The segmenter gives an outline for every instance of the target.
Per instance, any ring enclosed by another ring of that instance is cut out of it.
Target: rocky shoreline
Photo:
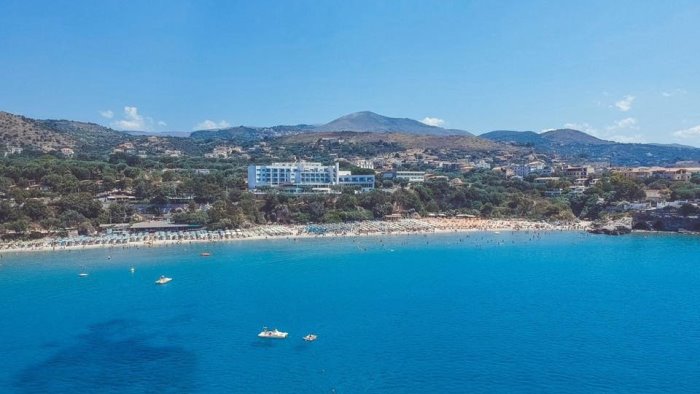
[[[591,224],[587,231],[594,234],[617,235],[622,235],[631,233],[633,228],[633,221],[631,217],[625,217],[620,219],[603,221],[595,222]]]

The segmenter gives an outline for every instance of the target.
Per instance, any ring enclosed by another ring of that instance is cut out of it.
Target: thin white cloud
[[[440,127],[445,124],[445,120],[435,117],[426,117],[421,120],[422,124],[423,123],[430,126]]]
[[[134,106],[125,106],[123,112],[122,118],[111,123],[111,125],[114,129],[133,131],[153,131],[156,126],[163,127],[167,124],[162,121],[155,122],[153,118],[140,114],[138,108]]]
[[[664,97],[670,97],[680,95],[687,93],[687,91],[683,89],[672,89],[674,90],[666,91],[662,91],[661,94]]]
[[[639,129],[638,123],[636,119],[632,117],[628,117],[617,121],[612,125],[606,127],[606,129],[611,131],[616,130],[622,130],[626,129],[637,130]]]
[[[194,126],[192,130],[207,130],[220,129],[227,128],[231,126],[227,121],[223,120],[222,120],[218,122],[210,120],[209,121],[208,119],[201,122]]]
[[[647,142],[644,136],[640,134],[629,135],[623,134],[626,131],[635,130],[639,130],[638,122],[635,118],[629,117],[617,121],[610,125],[601,129],[595,127],[587,123],[566,123],[563,127],[582,131],[601,139],[625,143],[643,143]]]
[[[632,105],[636,97],[631,95],[627,95],[622,99],[616,102],[615,102],[614,106],[619,110],[623,112],[625,112],[629,111],[632,107]]]
[[[672,134],[676,137],[687,140],[688,139],[699,139],[700,141],[700,125],[698,125],[693,127],[681,130],[676,131]]]
[[[610,140],[623,143],[646,143],[648,142],[646,138],[642,135],[640,134],[636,134],[634,135],[612,135],[605,138],[608,140]]]
[[[101,116],[107,119],[112,119],[114,115],[114,112],[110,110],[102,110],[98,112]]]
[[[587,123],[583,122],[584,123],[568,123],[564,124],[564,128],[568,129],[572,129],[582,131],[586,133],[596,135],[599,131],[594,127]]]

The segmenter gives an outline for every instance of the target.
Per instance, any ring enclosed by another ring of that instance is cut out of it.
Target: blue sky
[[[2,0],[0,8],[0,110],[41,118],[60,118],[90,121],[122,129],[178,130],[235,125],[266,125],[326,122],[345,114],[366,109],[394,117],[408,117],[477,133],[499,129],[542,131],[550,128],[573,127],[619,141],[681,143],[700,146],[700,2],[694,1],[347,1],[28,1]]]

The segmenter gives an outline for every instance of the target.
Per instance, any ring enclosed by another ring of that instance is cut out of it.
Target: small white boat
[[[87,277],[88,275],[89,274],[85,272],[81,272],[80,274],[79,272],[79,277]]]
[[[135,268],[133,267],[131,267],[130,270],[131,273],[134,273],[135,272]]]
[[[168,277],[162,276],[154,282],[159,285],[167,284],[174,279]]]
[[[311,342],[316,340],[317,339],[317,335],[313,334],[309,334],[305,336],[304,335],[303,339],[308,342]]]
[[[282,332],[276,329],[270,330],[266,327],[263,327],[263,329],[258,335],[258,337],[263,338],[279,339],[283,339],[287,338],[288,334],[287,332]]]

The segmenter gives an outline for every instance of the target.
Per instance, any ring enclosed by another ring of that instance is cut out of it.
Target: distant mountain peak
[[[366,116],[375,117],[380,117],[384,118],[385,117],[374,112],[367,110],[363,110],[365,111],[359,111],[342,116],[341,118],[354,118]]]
[[[598,145],[611,144],[615,142],[603,140],[581,131],[573,129],[556,129],[540,133],[541,136],[546,139],[559,144],[583,144]]]
[[[557,129],[539,133],[528,131],[519,131],[499,130],[481,134],[480,137],[490,139],[495,141],[538,146],[547,145],[605,145],[614,144],[614,142],[600,139],[578,130],[570,129]]]
[[[366,132],[394,132],[423,135],[472,135],[464,130],[445,129],[440,127],[428,125],[416,120],[407,118],[394,118],[381,115],[374,112],[365,110],[348,114],[340,117],[326,124],[315,127],[316,131],[328,132],[343,131]]]

